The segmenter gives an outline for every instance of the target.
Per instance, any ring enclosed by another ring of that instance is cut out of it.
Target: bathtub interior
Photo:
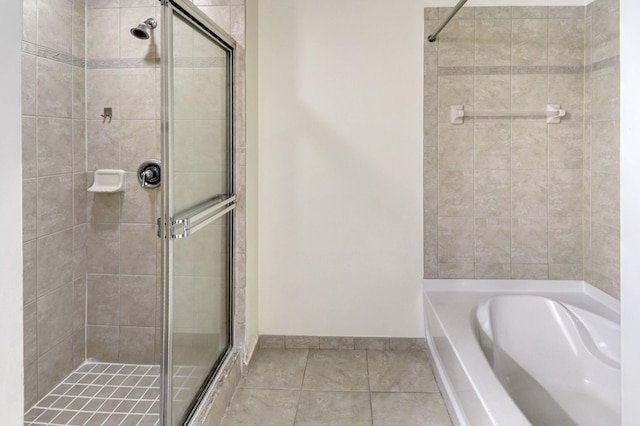
[[[441,388],[454,424],[459,425],[505,425],[516,426],[533,424],[509,395],[492,369],[477,339],[473,324],[476,307],[483,302],[496,296],[527,294],[552,298],[572,307],[575,317],[583,311],[597,317],[619,322],[619,302],[582,281],[516,281],[468,280],[424,280],[424,301],[427,342],[436,377]],[[603,336],[612,332],[604,327],[592,327],[595,342],[599,332]],[[548,400],[543,399],[537,402],[549,408]],[[582,315],[585,321],[590,321],[589,315]],[[605,353],[609,348],[603,348]],[[538,394],[544,398],[544,393]]]
[[[620,420],[620,356],[619,323],[596,315],[586,310],[566,305],[545,297],[526,295],[508,295],[495,297],[480,303],[475,311],[474,322],[478,340],[489,363],[503,387],[532,424],[599,426],[607,424],[618,424]]]

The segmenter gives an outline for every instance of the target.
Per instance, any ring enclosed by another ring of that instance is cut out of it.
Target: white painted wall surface
[[[417,1],[378,0],[374,2],[367,0],[260,0],[260,92],[260,194],[260,333],[295,335],[396,336],[418,337],[423,335],[421,294],[422,260],[422,9]]]
[[[640,3],[636,0],[620,0],[621,22],[621,145],[620,149],[621,167],[621,296],[622,310],[622,384],[623,408],[622,425],[627,426],[640,425],[640,341],[640,161],[640,127],[637,116],[640,109],[640,82],[638,78],[640,67],[640,56],[638,46],[640,42]]]
[[[0,127],[0,152],[2,152],[2,165],[0,169],[0,180],[3,184],[2,199],[0,203],[0,218],[4,224],[0,244],[0,309],[2,316],[0,323],[0,334],[2,341],[0,352],[0,423],[8,425],[20,425],[23,420],[23,349],[22,326],[23,322],[22,309],[22,208],[21,185],[22,180],[21,151],[21,77],[22,1],[17,1],[4,2],[0,19],[0,57],[3,65],[0,69]]]
[[[422,275],[422,93],[423,7],[455,6],[456,0],[327,0],[260,0],[259,5],[259,206],[259,334],[374,336],[423,336],[420,294]],[[586,0],[545,1],[469,0],[468,6],[586,5]]]
[[[259,181],[258,134],[258,72],[259,44],[258,31],[259,25],[258,0],[246,0],[246,23],[246,114],[247,118],[246,127],[247,148],[246,153],[247,172],[246,176],[247,220],[246,283],[246,332],[245,343],[246,351],[245,355],[247,362],[257,343],[259,330],[258,325],[258,314],[259,310],[258,299],[259,290],[258,279],[259,237],[258,233],[259,217],[258,190]]]

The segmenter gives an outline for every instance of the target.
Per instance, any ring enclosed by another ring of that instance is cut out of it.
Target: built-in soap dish
[[[90,192],[120,192],[124,191],[125,183],[125,171],[117,169],[99,169],[94,172],[94,184],[87,190]]]

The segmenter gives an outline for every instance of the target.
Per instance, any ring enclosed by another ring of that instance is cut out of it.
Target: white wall
[[[422,242],[422,92],[423,7],[454,6],[456,0],[347,0],[263,0],[259,2],[259,162],[259,308],[259,334],[398,336],[422,336],[423,328],[421,317]],[[543,1],[469,0],[468,6],[511,5],[585,5],[587,0]]]
[[[246,14],[245,26],[246,30],[246,133],[247,144],[246,157],[247,171],[246,176],[247,206],[246,213],[247,217],[246,286],[246,351],[245,356],[249,359],[256,345],[259,331],[258,326],[258,292],[258,260],[259,256],[258,247],[259,240],[258,229],[259,215],[258,194],[259,171],[258,150],[258,54],[259,49],[258,26],[258,0],[246,0],[245,6]]]
[[[366,0],[260,0],[260,70],[259,74],[260,142],[260,214],[260,334],[372,336],[419,336],[423,335],[421,293],[422,261],[422,9],[417,1],[380,0],[373,2]]]
[[[623,395],[623,425],[628,426],[640,424],[640,341],[640,254],[640,175],[640,128],[637,121],[637,115],[640,110],[640,83],[637,78],[640,67],[640,58],[638,47],[640,40],[640,3],[636,0],[621,0],[621,118],[621,238],[621,290],[622,312],[622,355],[623,373],[622,377]]]
[[[22,1],[12,1],[4,3],[0,19],[0,55],[3,64],[0,68],[0,126],[2,130],[0,138],[0,150],[2,154],[2,167],[0,167],[0,182],[3,182],[3,196],[0,205],[0,217],[3,223],[2,238],[0,238],[0,310],[2,317],[0,324],[0,335],[3,339],[0,354],[0,418],[3,424],[17,425],[22,423],[23,415],[23,381],[22,296],[22,241],[21,154],[21,44]]]

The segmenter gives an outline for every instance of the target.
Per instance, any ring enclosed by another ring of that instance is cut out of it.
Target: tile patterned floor
[[[160,366],[86,362],[68,376],[55,388],[25,413],[25,425],[89,425],[93,426],[110,425],[159,425],[159,376]]]
[[[222,422],[222,426],[283,425],[387,426],[410,425],[451,426],[451,421],[433,376],[425,353],[421,351],[335,350],[321,349],[258,349],[251,362],[247,376],[243,378],[227,410]]]

